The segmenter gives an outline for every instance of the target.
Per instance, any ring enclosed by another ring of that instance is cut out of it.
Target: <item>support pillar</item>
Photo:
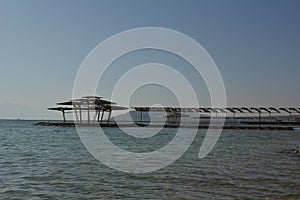
[[[112,111],[110,109],[108,118],[107,123],[108,125],[110,121],[111,113]]]
[[[100,120],[100,114],[101,110],[99,108],[97,118],[97,122],[101,121]]]
[[[95,109],[95,114],[93,119],[93,123],[97,122],[96,121],[97,116],[98,112],[96,108]]]
[[[104,114],[104,110],[102,110],[101,120],[100,122],[102,125]]]
[[[259,127],[261,130],[261,112],[257,112],[259,113]]]
[[[80,104],[79,106],[79,113],[80,123],[82,123],[82,112]]]
[[[63,108],[61,111],[62,111],[63,117],[63,121],[66,122],[65,112]]]
[[[87,102],[87,110],[88,120],[88,124],[90,124],[90,111],[89,102]]]
[[[79,120],[77,111],[77,107],[78,106],[74,105],[74,106],[75,113],[76,119],[77,124]]]

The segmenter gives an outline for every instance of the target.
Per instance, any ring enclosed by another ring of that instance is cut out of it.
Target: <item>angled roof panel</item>
[[[250,113],[255,113],[253,111],[246,107],[242,107],[241,109]]]
[[[291,111],[285,108],[280,108],[278,109],[286,112],[290,114],[291,112]]]
[[[273,107],[269,107],[269,110],[274,111],[277,113],[281,113],[278,109]]]
[[[268,112],[266,113],[271,113],[271,112],[268,108],[262,107],[258,108],[262,111],[262,110]]]

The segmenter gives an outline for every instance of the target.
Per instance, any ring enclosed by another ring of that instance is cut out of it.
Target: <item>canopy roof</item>
[[[74,99],[69,101],[61,102],[57,103],[57,105],[71,105],[69,106],[76,105],[97,105],[99,106],[107,104],[115,104],[117,103],[106,100],[103,100],[99,98],[99,99],[82,98],[80,99]]]
[[[252,113],[289,113],[287,114],[296,113],[300,113],[300,108],[291,107],[287,108],[263,107],[238,107],[216,108],[202,107],[198,108],[184,107],[148,107],[141,106],[139,107],[130,107],[136,111],[155,112],[166,112],[171,113],[188,112],[192,112],[197,113],[195,112],[206,113]],[[71,110],[79,110],[83,111],[98,110],[105,111],[120,110],[124,110],[128,109],[127,107],[117,106],[116,103],[111,101],[102,99],[104,97],[96,96],[84,96],[84,97],[63,102],[56,103],[59,105],[67,107],[52,107],[47,109],[52,110],[60,111]]]
[[[204,108],[206,107],[200,108],[196,108],[166,107],[131,107],[137,111],[141,111],[160,112],[192,112],[213,113],[224,113],[228,112],[233,113],[282,113],[283,110],[286,113],[300,113],[300,108],[292,108],[294,107],[286,108],[277,108],[279,109],[272,107],[251,107],[249,108],[245,107],[241,107],[221,108]]]
[[[56,103],[57,105],[66,106],[64,107],[52,107],[47,109],[52,110],[60,111],[71,110],[76,110],[87,111],[98,110],[105,111],[120,110],[124,110],[128,109],[127,107],[119,106],[116,105],[116,103],[108,100],[100,99],[103,97],[97,96],[84,96],[84,97],[67,101]]]

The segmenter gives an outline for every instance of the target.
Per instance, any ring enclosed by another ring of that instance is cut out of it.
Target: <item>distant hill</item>
[[[119,115],[113,118],[115,121],[120,122],[132,122],[130,121],[136,122],[140,122],[141,120],[141,112],[135,111],[130,111],[124,114]],[[164,115],[165,117],[165,113],[163,112],[151,112],[150,114],[147,112],[142,112],[142,118],[143,122],[148,122],[152,121],[159,122],[164,122],[165,120]]]

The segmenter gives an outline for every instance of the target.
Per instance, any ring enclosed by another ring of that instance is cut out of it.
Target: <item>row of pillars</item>
[[[172,124],[173,122],[175,123],[179,123],[180,119],[180,115],[177,116],[174,116],[175,120],[173,121],[171,120],[172,116],[170,116],[171,112],[168,112],[167,117],[167,122],[168,124]],[[257,110],[258,116],[259,127],[261,127],[262,121],[262,116],[261,116],[263,112]],[[140,111],[140,122],[142,125],[143,121],[143,111]],[[291,121],[290,123],[290,118],[292,113],[290,112],[288,112],[288,123],[290,127]],[[270,112],[268,112],[270,118],[272,117],[272,113]],[[215,117],[218,117],[218,112],[215,112]],[[233,117],[234,118],[235,118],[235,114],[237,113],[233,112],[232,111]],[[178,113],[180,114],[180,112]]]
[[[272,112],[263,112],[259,111],[257,112],[258,114],[259,125],[261,128],[262,119],[261,121],[262,117],[262,113],[269,114],[269,118],[272,118]],[[288,121],[287,120],[289,127],[291,124],[291,118],[292,112],[287,112],[288,116],[287,119]],[[233,112],[232,115],[233,113],[233,118],[235,118],[235,114],[237,114]]]
[[[97,122],[100,122],[102,124],[105,112],[108,112],[108,116],[107,123],[108,125],[110,122],[111,114],[112,110],[111,109],[106,111],[107,110],[103,110],[99,109],[100,110],[92,110],[96,112],[95,113],[93,121],[95,123],[97,117]],[[74,105],[74,108],[76,117],[76,121],[80,123],[84,122],[83,121],[82,116],[82,110],[80,105]],[[88,105],[87,110],[87,123],[91,124],[91,112],[90,114],[91,108],[90,110]],[[66,121],[65,112],[65,110],[62,110],[63,118],[64,122]],[[100,119],[100,115],[101,113],[101,117]]]

